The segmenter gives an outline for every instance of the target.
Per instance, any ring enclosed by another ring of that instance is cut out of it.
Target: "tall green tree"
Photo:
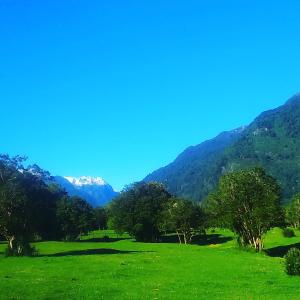
[[[292,198],[291,202],[286,208],[286,222],[290,225],[295,228],[295,229],[300,228],[300,193],[298,193]]]
[[[22,255],[31,254],[31,248],[29,242],[37,230],[38,224],[38,203],[40,199],[40,191],[46,188],[43,179],[42,173],[33,174],[32,167],[26,168],[22,165],[26,158],[18,156],[10,158],[8,155],[0,155],[0,233],[5,237],[8,242],[8,254],[20,256]],[[35,169],[38,169],[36,165]]]
[[[282,210],[280,206],[280,188],[275,179],[267,175],[262,168],[253,168],[253,169],[238,171],[223,176],[220,180],[217,192],[212,195],[206,202],[206,207],[212,216],[222,221],[223,225],[234,231],[238,236],[238,241],[241,246],[253,246],[257,252],[263,250],[263,238],[265,234],[270,228],[279,224],[282,222]]]
[[[124,190],[109,206],[109,211],[110,223],[115,230],[120,233],[127,232],[139,241],[152,242],[158,241],[162,233],[160,224],[163,216],[163,213],[167,205],[171,198],[171,196],[160,183],[135,183]]]
[[[37,237],[43,240],[60,240],[63,236],[60,224],[59,224],[57,216],[57,210],[58,204],[63,197],[68,197],[66,192],[59,186],[53,183],[47,185],[46,189],[40,190],[38,204],[37,209],[38,211],[37,220],[36,220],[38,224],[36,233]]]
[[[77,196],[72,197],[65,196],[59,200],[57,204],[57,215],[58,223],[60,227],[62,234],[63,239],[69,241],[75,240],[81,235],[85,234],[89,231],[93,229],[95,222],[95,216],[92,207],[83,199]]]

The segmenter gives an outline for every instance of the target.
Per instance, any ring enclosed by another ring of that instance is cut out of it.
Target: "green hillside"
[[[211,141],[203,143],[201,145],[186,150],[170,165],[154,172],[146,177],[144,181],[158,181],[164,183],[171,192],[184,197],[200,201],[211,191],[215,188],[218,181],[221,175],[227,172],[258,165],[263,167],[273,176],[278,180],[283,190],[283,195],[284,201],[288,201],[295,193],[300,191],[300,95],[296,95],[279,108],[269,111],[263,113],[258,117],[246,128],[224,134],[231,137],[224,142],[222,138],[224,133]],[[215,147],[210,147],[212,142]]]

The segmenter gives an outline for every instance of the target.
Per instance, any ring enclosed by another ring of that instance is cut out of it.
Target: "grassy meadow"
[[[300,231],[296,232],[297,237],[289,238],[284,238],[280,229],[274,229],[266,236],[266,247],[268,255],[239,250],[231,232],[222,230],[208,234],[207,238],[200,240],[197,245],[181,245],[172,242],[172,237],[164,243],[155,244],[139,243],[124,236],[120,237],[112,232],[95,232],[78,242],[42,242],[34,244],[39,252],[39,257],[0,257],[0,299],[300,299],[300,277],[288,277],[284,271],[284,260],[282,256],[291,245],[300,243]],[[0,246],[0,252],[4,251],[6,245],[3,242]],[[109,234],[110,241],[102,237]]]

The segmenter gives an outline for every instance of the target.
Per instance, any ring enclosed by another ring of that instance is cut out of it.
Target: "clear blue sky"
[[[278,106],[299,90],[300,44],[299,0],[292,1],[230,0],[200,1],[153,0],[149,1],[59,0],[0,0],[0,150],[12,154],[25,154],[34,162],[56,174],[74,176],[87,175],[102,176],[118,190],[125,184],[141,179],[150,172],[170,162],[185,148],[217,135],[220,131],[229,130],[248,123],[262,111]]]

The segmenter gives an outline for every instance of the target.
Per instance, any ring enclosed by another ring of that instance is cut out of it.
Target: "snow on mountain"
[[[101,185],[99,186],[105,185],[107,184],[103,178],[99,177],[81,176],[83,177],[71,177],[67,176],[63,178],[67,179],[71,184],[78,186],[89,185]]]
[[[60,176],[56,176],[55,181],[62,187],[63,187],[70,196],[78,196],[84,199],[90,203],[94,207],[101,206],[105,205],[118,195],[118,194],[103,178],[99,177],[84,176],[80,177],[65,176],[65,177]]]

